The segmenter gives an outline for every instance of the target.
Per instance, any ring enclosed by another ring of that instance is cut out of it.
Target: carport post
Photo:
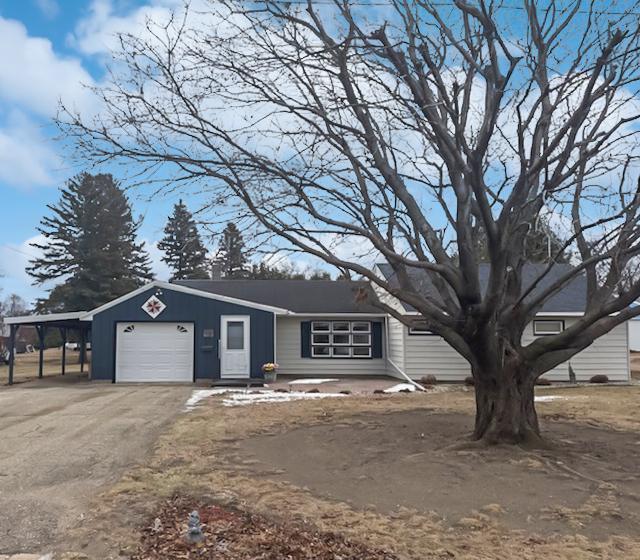
[[[67,332],[66,328],[62,327],[59,328],[62,339],[62,369],[61,374],[65,376],[66,358],[66,348],[67,336]]]
[[[86,334],[85,329],[81,327],[80,330],[80,372],[83,373],[84,371],[84,367],[86,356],[85,354],[86,350]]]
[[[19,325],[15,325],[11,324],[10,327],[9,352],[9,365],[8,384],[11,385],[13,384],[14,371],[15,353],[15,343]]]
[[[43,377],[43,369],[44,347],[44,341],[46,333],[46,326],[42,325],[36,325],[36,330],[38,335],[39,343],[39,364],[38,377],[41,378]]]

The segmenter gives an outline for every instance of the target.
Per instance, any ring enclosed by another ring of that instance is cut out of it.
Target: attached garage
[[[275,314],[286,313],[283,309],[209,293],[183,286],[158,282],[154,282],[85,314],[93,326],[91,379],[115,382],[164,382],[187,383],[208,379],[242,379],[260,377],[262,364],[275,360]]]
[[[125,322],[116,324],[116,359],[115,374],[116,382],[190,382],[194,380],[194,324],[185,322]]]

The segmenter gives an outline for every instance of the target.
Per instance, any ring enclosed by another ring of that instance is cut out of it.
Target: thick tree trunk
[[[538,420],[534,405],[534,391],[535,379],[528,370],[515,366],[510,368],[505,365],[504,370],[492,373],[482,372],[474,372],[476,397],[476,417],[473,438],[490,444],[505,443],[515,444],[526,443],[536,443],[541,441]]]

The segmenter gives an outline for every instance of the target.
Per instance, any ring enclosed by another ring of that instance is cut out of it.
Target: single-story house
[[[384,375],[416,379],[431,373],[442,381],[461,381],[470,374],[469,364],[441,338],[428,331],[415,310],[378,292],[379,297],[405,315],[413,326],[408,326],[385,312],[373,301],[362,297],[364,281],[296,280],[186,280],[172,283],[154,281],[92,311],[58,316],[35,316],[9,319],[8,324],[47,324],[48,318],[73,328],[74,321],[91,332],[91,379],[118,382],[194,382],[198,380],[237,379],[262,376],[261,364],[275,361],[280,365],[279,373],[299,376]],[[611,381],[626,381],[630,378],[628,328],[626,323],[615,328],[572,359],[571,364],[579,380],[587,380],[596,373],[606,373]],[[560,331],[581,316],[585,308],[586,290],[584,279],[579,277],[548,301],[527,330],[524,341]],[[568,366],[566,362],[545,375],[552,380],[569,380]],[[386,264],[377,267],[390,282],[394,282],[393,272]],[[524,277],[534,277],[537,265],[530,265]],[[431,290],[428,281],[417,279],[422,290]],[[538,289],[562,271],[560,265]],[[483,268],[483,282],[487,271]]]

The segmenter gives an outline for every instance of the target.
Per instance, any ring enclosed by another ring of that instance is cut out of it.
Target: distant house
[[[387,375],[417,379],[430,373],[442,381],[460,381],[470,374],[469,363],[440,337],[430,332],[415,310],[379,291],[377,295],[403,315],[409,326],[384,312],[375,301],[363,301],[359,296],[367,282],[309,280],[187,280],[174,283],[153,282],[90,312],[8,319],[15,324],[44,324],[73,326],[75,322],[91,329],[92,354],[91,379],[118,382],[190,382],[207,379],[238,379],[262,376],[261,364],[277,361],[280,374],[319,376]],[[617,327],[571,359],[578,380],[587,380],[596,373],[606,373],[611,381],[627,381],[629,376],[627,323]],[[583,277],[578,277],[547,302],[526,330],[524,342],[561,331],[583,314],[586,301],[586,284]],[[566,362],[545,375],[550,379],[569,380],[568,366]],[[390,283],[395,282],[392,269],[385,264],[377,267]],[[532,265],[525,267],[525,284],[536,276],[539,269]],[[568,265],[560,265],[536,289],[541,289]],[[414,278],[422,290],[432,290],[428,277]],[[482,267],[481,280],[486,283],[488,270]]]
[[[9,344],[10,328],[8,324],[0,320],[0,350],[8,348]],[[22,353],[26,351],[26,347],[30,342],[31,337],[24,335],[27,334],[23,331],[17,338],[15,344],[16,353]]]

